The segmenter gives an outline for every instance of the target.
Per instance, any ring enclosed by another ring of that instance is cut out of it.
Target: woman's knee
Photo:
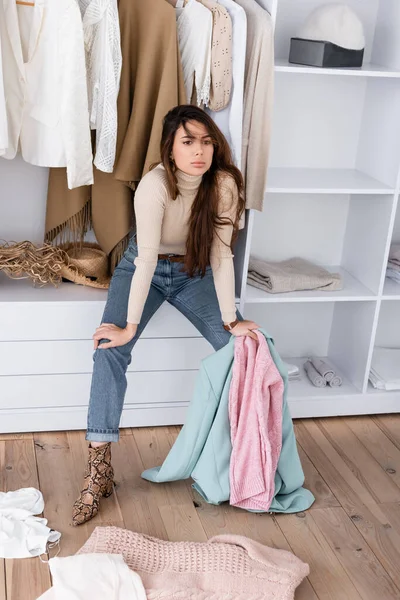
[[[113,364],[118,364],[119,366],[127,368],[130,364],[132,359],[131,354],[131,348],[128,348],[128,345],[109,348],[97,348],[93,355],[93,361],[96,363],[100,363],[112,365]],[[101,340],[100,344],[103,342],[107,342],[110,340]]]

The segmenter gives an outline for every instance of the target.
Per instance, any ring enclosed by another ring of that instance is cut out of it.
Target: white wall
[[[274,106],[270,167],[343,168],[355,168],[360,128],[361,128],[366,85],[366,81],[360,77],[335,76],[330,78],[319,75],[290,74],[277,72],[275,79],[275,94],[276,100]]]
[[[296,256],[325,265],[341,265],[344,236],[349,206],[349,197],[342,195],[295,194],[267,194],[265,201],[265,212],[256,215],[252,240],[251,253],[260,258],[276,261],[283,260]]]
[[[400,332],[400,320],[399,316],[400,312],[400,301],[383,301],[381,307],[377,333],[375,343],[376,346],[399,348]]]
[[[26,164],[19,155],[13,160],[0,159],[0,239],[8,241],[17,241],[29,240],[35,243],[42,243],[44,235],[44,231],[48,175],[48,169]]]

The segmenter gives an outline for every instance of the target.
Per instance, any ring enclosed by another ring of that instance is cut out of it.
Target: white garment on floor
[[[13,159],[20,148],[23,159],[30,164],[45,167],[67,167],[68,188],[72,188],[93,183],[92,149],[89,118],[83,28],[81,14],[76,0],[35,0],[34,6],[17,5],[15,0],[1,0],[0,5],[0,42],[2,47],[4,88],[7,101],[8,147],[4,155],[6,159]]]
[[[82,15],[85,45],[89,103],[91,129],[96,130],[96,152],[94,160],[95,166],[101,171],[111,173],[114,166],[117,136],[117,102],[122,64],[122,58],[120,40],[120,27],[117,0],[79,0],[79,5]]]
[[[47,519],[33,516],[44,512],[44,501],[41,492],[34,488],[22,488],[16,491],[0,492],[0,558],[27,558],[41,555],[46,552],[47,542],[57,542],[61,537],[60,533],[47,527]]]
[[[187,99],[188,104],[191,102],[193,87],[194,83],[197,96],[197,102],[199,106],[203,103],[207,107],[210,96],[211,74],[211,61],[212,27],[213,23],[212,12],[196,0],[189,0],[185,7],[176,9],[178,39],[181,56],[182,66]]]
[[[2,58],[1,43],[0,45],[0,157],[4,154],[8,146],[8,133],[7,120],[5,100],[3,79]]]
[[[36,600],[146,600],[146,593],[140,576],[130,569],[124,561],[122,555],[98,553],[94,554],[80,554],[63,558],[53,558],[49,560],[49,564],[53,581],[53,587],[43,594]]]
[[[244,82],[246,53],[247,33],[247,22],[245,10],[232,0],[218,0],[219,3],[227,9],[232,21],[232,83],[231,98],[229,103],[224,109],[217,112],[207,109],[208,114],[210,115],[226,137],[232,151],[234,162],[239,169],[241,168],[242,152],[242,134],[243,112]]]

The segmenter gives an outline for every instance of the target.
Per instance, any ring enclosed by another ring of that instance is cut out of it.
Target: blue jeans
[[[88,415],[88,423],[86,439],[92,441],[119,441],[119,426],[127,385],[126,372],[131,360],[132,349],[151,318],[162,304],[166,300],[188,318],[191,322],[217,351],[228,343],[231,334],[224,330],[210,266],[204,278],[198,276],[191,278],[181,269],[183,264],[159,259],[136,336],[127,345],[95,351]],[[114,273],[111,281],[102,322],[112,323],[120,327],[126,327],[128,299],[130,291],[131,281],[135,268],[134,261],[137,255],[136,239],[132,237],[129,246]]]

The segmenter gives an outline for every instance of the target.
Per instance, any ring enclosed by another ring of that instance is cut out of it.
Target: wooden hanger
[[[16,0],[16,3],[17,5],[28,6],[34,7],[35,5],[35,3],[34,2],[30,2],[22,0]]]

